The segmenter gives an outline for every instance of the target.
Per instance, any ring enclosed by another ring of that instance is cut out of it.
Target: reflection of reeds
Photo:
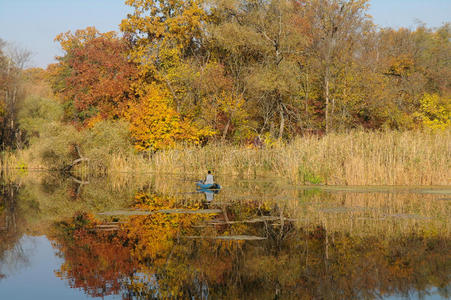
[[[12,153],[8,152],[1,152],[0,155],[0,171],[4,174],[6,174],[7,173],[9,169],[14,168],[17,164],[17,160],[16,156]]]
[[[167,196],[173,199],[175,208],[195,207],[205,209],[218,209],[222,211],[220,223],[238,229],[234,234],[249,234],[244,228],[263,220],[268,223],[286,224],[291,221],[298,227],[312,227],[321,226],[332,232],[341,232],[364,236],[379,234],[383,236],[395,236],[400,233],[421,232],[432,235],[451,235],[449,191],[445,188],[429,187],[425,189],[401,187],[341,187],[319,186],[311,187],[291,185],[273,180],[245,180],[223,176],[217,178],[223,187],[211,202],[206,202],[204,193],[197,193],[195,185],[191,178],[161,174],[156,174],[149,176],[131,176],[123,173],[105,178],[92,178],[85,180],[70,177],[63,179],[56,173],[30,173],[15,179],[23,186],[21,194],[22,205],[38,205],[40,213],[34,212],[28,216],[36,216],[36,221],[43,219],[53,220],[70,215],[77,211],[86,211],[93,212],[126,209],[133,203],[137,192]]]
[[[343,192],[331,193],[327,192],[320,196],[310,197],[305,203],[293,211],[298,221],[298,226],[308,226],[312,224],[321,224],[329,230],[336,232],[345,232],[355,235],[370,235],[379,234],[383,236],[394,236],[400,233],[408,233],[418,231],[432,235],[451,235],[451,224],[448,219],[451,214],[451,204],[447,201],[441,200],[442,195],[434,194],[406,193],[363,193]]]
[[[395,236],[401,233],[421,232],[432,235],[451,235],[451,223],[449,219],[451,212],[450,201],[446,200],[449,195],[449,190],[442,188],[415,189],[404,187],[302,187],[272,181],[242,181],[225,177],[217,177],[224,187],[207,206],[211,208],[218,208],[232,213],[226,223],[231,225],[236,224],[248,223],[263,216],[271,216],[271,220],[278,218],[283,222],[293,221],[300,227],[307,227],[326,226],[327,230],[365,236],[372,235]],[[152,184],[148,186],[149,190],[164,194],[169,194],[175,197],[180,205],[187,205],[202,202],[204,198],[203,194],[189,192],[195,189],[194,183],[181,178],[155,174],[152,178]]]

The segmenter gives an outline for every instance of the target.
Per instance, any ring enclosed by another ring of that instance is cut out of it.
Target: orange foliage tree
[[[100,33],[93,27],[89,27],[84,30],[78,30],[74,33],[68,32],[58,35],[55,40],[59,42],[65,54],[58,58],[59,63],[49,66],[50,77],[54,91],[61,95],[66,104],[66,112],[73,121],[86,124],[93,119],[103,119],[120,117],[127,103],[135,96],[130,89],[136,73],[136,66],[127,59],[128,43],[122,38],[118,38],[115,32]]]

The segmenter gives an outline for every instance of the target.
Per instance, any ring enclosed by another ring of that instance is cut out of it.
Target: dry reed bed
[[[449,185],[451,181],[451,135],[449,131],[435,133],[421,132],[374,132],[355,131],[348,133],[333,133],[320,138],[315,136],[299,137],[287,144],[278,144],[262,149],[258,149],[225,145],[209,145],[205,147],[163,151],[154,155],[149,166],[153,172],[166,171],[178,173],[204,174],[207,169],[212,169],[216,174],[244,176],[275,176],[287,178],[292,182],[311,183],[320,183],[332,185]]]
[[[280,177],[294,183],[340,185],[451,185],[451,130],[433,133],[416,131],[404,132],[393,131],[379,132],[353,131],[348,133],[332,133],[322,137],[313,136],[299,137],[288,143],[279,143],[259,149],[248,147],[220,144],[210,144],[205,147],[188,147],[157,152],[150,158],[144,158],[140,155],[122,155],[118,154],[106,155],[102,161],[91,161],[76,168],[78,174],[92,176],[102,176],[121,177],[120,173],[165,173],[184,174],[199,178],[205,174],[206,170],[212,170],[217,175],[247,177],[265,176],[270,177]],[[14,153],[6,153],[0,156],[0,170],[12,172],[23,167],[30,169],[51,169],[53,166],[46,166],[29,151],[24,150]]]

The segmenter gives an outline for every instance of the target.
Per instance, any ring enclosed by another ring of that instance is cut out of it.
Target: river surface
[[[222,188],[218,191],[197,191],[194,183],[198,178],[178,175],[150,175],[133,177],[122,174],[105,179],[84,179],[47,173],[26,173],[0,179],[0,299],[252,299],[451,299],[451,186],[416,187],[412,186],[393,187],[305,186],[290,184],[279,178],[244,179],[229,177],[216,177]]]

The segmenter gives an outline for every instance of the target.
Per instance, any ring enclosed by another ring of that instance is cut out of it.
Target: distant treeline
[[[258,143],[313,133],[320,134],[357,128],[374,129],[416,129],[426,127],[437,129],[449,128],[451,124],[451,24],[432,29],[420,24],[415,30],[378,28],[367,13],[368,0],[277,0],[271,1],[203,0],[181,1],[126,0],[135,11],[120,22],[121,33],[110,32],[102,33],[91,27],[61,34],[56,37],[64,53],[56,63],[48,66],[47,70],[22,70],[25,57],[13,58],[0,47],[0,114],[2,147],[22,147],[33,134],[18,125],[20,101],[18,85],[23,81],[47,82],[62,112],[56,121],[74,126],[78,129],[91,128],[100,122],[127,124],[132,143],[140,151],[153,151],[172,147],[179,143],[204,144],[211,140]],[[43,93],[44,89],[34,87],[33,92]],[[37,103],[34,112],[42,109]]]

